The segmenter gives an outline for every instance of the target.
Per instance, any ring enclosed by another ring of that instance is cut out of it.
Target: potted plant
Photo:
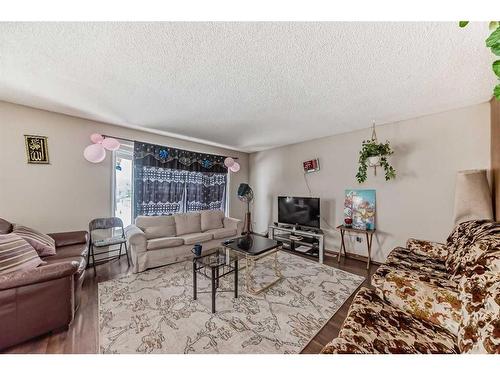
[[[363,141],[361,150],[359,154],[359,166],[356,178],[359,183],[365,182],[367,178],[367,172],[368,166],[376,167],[380,166],[384,168],[386,181],[396,178],[396,171],[389,163],[387,159],[389,155],[393,154],[393,150],[391,149],[389,141],[382,143],[378,143],[376,139],[367,140]]]

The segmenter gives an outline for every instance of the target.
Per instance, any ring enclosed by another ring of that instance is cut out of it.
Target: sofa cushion
[[[175,220],[173,216],[138,216],[135,221],[137,227],[139,227],[144,233],[147,239],[152,239],[166,237],[172,237],[176,236],[176,227]]]
[[[444,262],[432,257],[414,253],[408,249],[397,247],[392,250],[388,256],[385,264],[394,268],[400,269],[413,270],[419,272],[426,272],[435,275],[440,275],[446,278],[450,277],[445,266]]]
[[[455,290],[458,288],[458,282],[448,278],[446,274],[440,273],[434,273],[423,271],[419,271],[401,268],[395,268],[382,264],[372,276],[371,283],[375,288],[379,288],[382,284],[389,273],[397,272],[402,277],[411,278],[437,287]]]
[[[31,228],[24,226],[15,224],[12,232],[18,235],[24,239],[35,249],[39,256],[56,255],[55,241],[53,238],[45,234],[39,232]]]
[[[416,254],[422,255],[437,259],[445,263],[448,253],[448,249],[445,244],[429,241],[411,238],[407,240],[406,247],[412,252]]]
[[[0,235],[0,274],[3,274],[15,271],[24,271],[36,268],[38,266],[44,263],[35,250],[25,239],[15,234],[12,233]]]
[[[0,219],[0,234],[7,234],[11,232],[13,228],[13,224],[1,218]]]
[[[446,330],[425,321],[414,318],[411,314],[398,309],[381,300],[374,291],[362,287],[355,297],[338,336],[342,339],[355,344],[355,350],[375,353],[458,353],[458,348],[456,344],[456,338]],[[335,347],[337,338],[329,345]],[[323,349],[327,352],[336,352],[333,350]]]
[[[201,216],[199,212],[190,212],[188,213],[178,214],[174,215],[177,237],[185,234],[194,233],[201,233]]]
[[[455,336],[458,334],[459,325],[461,320],[461,304],[457,288],[446,288],[434,286],[424,281],[417,280],[413,277],[409,277],[398,270],[393,270],[387,274],[383,280],[377,283],[376,290],[378,296],[393,306],[401,310],[409,313],[413,316],[422,320],[426,320],[447,330]]]
[[[154,250],[158,249],[174,247],[183,245],[184,243],[183,239],[179,237],[166,237],[162,238],[159,238],[151,239],[147,241],[147,250]]]
[[[201,231],[205,232],[206,231],[214,229],[218,229],[223,228],[223,223],[224,213],[220,210],[205,210],[201,212]]]
[[[493,353],[500,354],[500,274],[497,272],[488,272],[483,274],[473,276],[469,278],[463,277],[460,284],[460,297],[462,301],[462,321],[460,325],[458,336],[458,343],[460,348],[463,353]]]
[[[85,244],[75,244],[73,245],[69,245],[56,248],[56,253],[57,254],[41,258],[44,260],[53,259],[61,259],[80,256],[86,259],[88,252],[88,246]]]
[[[183,240],[184,244],[189,245],[202,242],[208,241],[212,239],[214,234],[206,232],[204,233],[194,233],[186,234],[182,236],[178,236]]]
[[[216,239],[221,239],[236,236],[237,232],[237,230],[232,228],[221,228],[219,229],[211,229],[206,231],[206,233],[210,233],[213,234],[213,238]]]
[[[58,258],[54,257],[47,257],[43,259],[47,264],[48,265],[64,263],[68,262],[69,263],[74,262],[78,263],[78,267],[77,272],[78,278],[85,271],[86,267],[86,259],[80,256],[71,256],[62,258]]]

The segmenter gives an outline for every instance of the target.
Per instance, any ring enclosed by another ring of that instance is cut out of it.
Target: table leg
[[[371,249],[373,237],[373,233],[370,234],[366,233],[367,245],[368,254],[367,265],[367,270],[369,269],[371,260]]]
[[[338,262],[340,262],[341,254],[342,254],[342,250],[344,250],[344,254],[346,253],[345,249],[344,234],[344,230],[342,229],[340,229],[341,237],[341,245],[338,256]]]
[[[274,267],[275,275],[279,278],[283,277],[282,276],[279,266],[278,257],[278,252],[275,252],[274,257]]]
[[[215,313],[216,311],[215,303],[216,293],[216,268],[212,267],[211,271],[211,278],[212,296],[212,313]]]
[[[245,285],[247,292],[250,292],[251,290],[250,281],[251,283],[250,277],[251,279],[251,267],[253,267],[253,263],[252,265],[253,260],[250,257],[246,256],[245,278]]]
[[[219,287],[219,269],[217,266],[216,271],[216,289],[220,288]]]
[[[235,268],[234,275],[234,297],[237,298],[238,298],[238,268],[239,268],[238,264],[238,260],[235,260],[234,264]]]
[[[196,264],[197,263],[193,262],[193,299],[196,300],[197,298],[197,279]]]

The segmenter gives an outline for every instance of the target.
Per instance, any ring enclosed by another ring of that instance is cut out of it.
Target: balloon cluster
[[[227,157],[224,161],[224,165],[231,171],[235,173],[239,171],[240,169],[240,164],[230,157]]]
[[[113,151],[117,150],[120,146],[119,141],[113,138],[105,137],[98,133],[94,133],[89,137],[93,144],[90,145],[85,148],[83,154],[86,160],[92,163],[98,163],[102,162],[105,158],[106,154],[106,150]]]

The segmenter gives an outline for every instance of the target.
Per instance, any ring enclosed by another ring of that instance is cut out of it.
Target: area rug
[[[279,261],[284,278],[266,291],[256,296],[246,293],[244,286],[244,272],[240,270],[239,285],[239,297],[235,298],[231,291],[234,279],[232,275],[227,275],[220,285],[221,291],[217,295],[217,313],[211,314],[210,282],[202,276],[198,277],[199,291],[197,300],[192,300],[192,263],[189,261],[130,275],[98,284],[99,318],[99,346],[102,353],[298,353],[328,321],[363,281],[362,277],[291,254],[279,252]],[[261,275],[260,284],[273,275],[270,259],[258,265],[254,274]]]

